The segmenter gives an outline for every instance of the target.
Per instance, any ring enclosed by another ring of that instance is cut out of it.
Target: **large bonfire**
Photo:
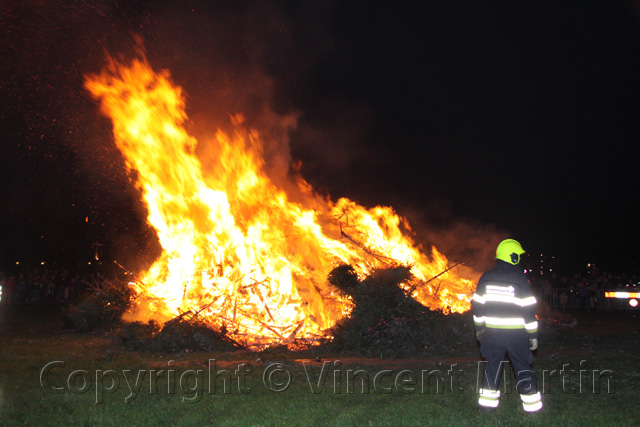
[[[428,256],[412,241],[408,224],[389,207],[365,208],[344,197],[335,202],[315,194],[307,182],[298,177],[296,202],[270,179],[265,169],[261,136],[247,126],[241,115],[230,116],[234,131],[228,134],[219,130],[206,144],[216,153],[215,160],[202,164],[196,153],[197,140],[186,131],[184,125],[187,118],[183,91],[172,82],[168,71],[156,72],[143,57],[126,64],[110,59],[103,73],[86,77],[85,86],[100,103],[102,113],[112,120],[115,143],[125,157],[128,167],[135,172],[136,182],[148,211],[148,222],[156,231],[162,250],[161,256],[131,284],[139,295],[127,315],[129,320],[151,320],[166,321],[186,312],[196,313],[213,327],[224,330],[234,339],[250,347],[320,337],[351,309],[351,302],[327,283],[327,276],[337,265],[350,264],[361,277],[377,269],[403,265],[411,267],[413,281],[403,285],[413,298],[428,307],[446,312],[468,311],[472,282],[449,269],[448,260],[433,247]],[[440,274],[436,282],[429,280]]]

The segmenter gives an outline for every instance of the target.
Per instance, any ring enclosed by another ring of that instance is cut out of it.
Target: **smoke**
[[[509,237],[508,233],[491,224],[481,224],[456,218],[450,225],[443,229],[434,228],[424,231],[425,241],[436,243],[439,250],[443,252],[451,260],[462,263],[476,271],[481,272],[493,267],[495,263],[496,248],[499,242]]]
[[[371,147],[367,147],[366,142],[371,133],[371,126],[374,119],[371,110],[364,104],[353,104],[343,97],[332,96],[320,100],[312,115],[302,116],[298,129],[293,134],[294,142],[292,146],[292,150],[296,158],[304,159],[302,166],[303,172],[315,180],[317,184],[334,186],[338,183],[345,184],[345,177],[353,179],[360,164],[366,164],[370,167],[374,167],[380,160],[379,152]]]
[[[415,202],[401,203],[395,207],[400,214],[406,218],[414,234],[415,240],[421,244],[424,252],[429,253],[431,246],[435,246],[437,250],[445,255],[449,261],[449,265],[460,264],[457,268],[461,275],[470,278],[478,278],[481,273],[495,266],[496,249],[499,242],[507,238],[513,237],[508,231],[489,223],[481,223],[472,219],[455,216],[451,213],[451,203],[445,200],[435,200],[418,206]]]

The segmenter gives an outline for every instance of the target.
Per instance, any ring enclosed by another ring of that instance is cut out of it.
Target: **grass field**
[[[469,341],[440,355],[409,359],[364,359],[348,355],[328,354],[319,350],[303,353],[288,352],[151,354],[126,352],[110,334],[79,334],[62,331],[62,319],[59,307],[0,307],[0,425],[390,425],[640,425],[640,318],[632,313],[578,313],[578,326],[566,330],[542,335],[534,366],[545,405],[540,413],[529,415],[522,412],[512,373],[508,379],[498,411],[492,414],[478,414],[477,407],[478,352],[471,331]]]

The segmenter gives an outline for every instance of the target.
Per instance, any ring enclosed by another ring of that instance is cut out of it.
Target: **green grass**
[[[541,379],[543,370],[561,370],[564,364],[577,371],[612,370],[615,380],[612,392],[593,393],[591,377],[582,383],[590,388],[579,393],[580,372],[570,375],[566,387],[575,387],[575,394],[563,391],[561,378],[553,376],[543,397],[544,409],[533,416],[523,413],[512,376],[510,393],[504,393],[498,411],[493,414],[478,414],[476,408],[477,347],[465,344],[459,348],[457,369],[462,370],[453,392],[447,380],[441,393],[437,392],[435,378],[430,379],[428,392],[421,392],[421,371],[441,370],[445,379],[451,378],[446,372],[456,352],[423,360],[414,359],[398,360],[349,359],[337,355],[321,355],[328,363],[324,387],[310,387],[304,366],[297,360],[310,354],[272,353],[202,353],[157,355],[124,351],[109,335],[62,333],[59,313],[55,310],[26,307],[9,311],[4,306],[0,319],[0,425],[266,425],[394,425],[638,425],[640,421],[638,334],[638,319],[629,315],[582,320],[579,327],[543,340],[534,365]],[[248,362],[241,393],[235,373],[229,393],[222,392],[223,378],[218,379],[215,393],[209,393],[208,359],[216,359],[216,370],[234,371],[242,361]],[[290,385],[282,391],[270,391],[262,377],[277,365],[282,369],[271,377],[278,384],[289,378]],[[60,393],[43,389],[39,379],[44,366],[51,361],[60,361],[48,374],[46,381],[52,387],[63,387]],[[111,378],[101,376],[108,369],[120,384],[114,392],[96,392],[96,373],[104,388],[111,385]],[[598,322],[606,330],[608,321],[624,325],[622,332],[612,326],[609,331],[594,333],[587,328]],[[348,370],[361,370],[355,387],[346,388]],[[143,372],[139,391],[132,394],[126,380],[133,384],[139,371]],[[78,391],[85,371],[91,379],[91,387],[85,392]],[[308,367],[318,381],[322,368],[322,362],[313,362]],[[149,379],[151,369],[166,371],[153,385]],[[360,391],[363,370],[368,374],[369,393]],[[406,382],[395,387],[393,380],[403,369]],[[67,381],[75,370],[78,382],[70,388]],[[171,369],[174,389],[170,391],[166,372]],[[178,380],[183,374],[190,379],[181,387]],[[334,385],[336,372],[341,373],[340,382]],[[344,361],[338,368],[333,365],[336,359]],[[383,380],[373,385],[376,374]],[[196,384],[199,369],[203,374]]]

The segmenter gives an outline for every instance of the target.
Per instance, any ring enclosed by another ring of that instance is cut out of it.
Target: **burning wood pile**
[[[409,267],[398,267],[376,270],[363,280],[359,280],[355,269],[348,265],[341,265],[333,270],[328,277],[329,285],[334,286],[338,293],[352,302],[352,311],[339,321],[318,340],[298,339],[294,336],[284,341],[274,340],[270,348],[286,347],[293,350],[307,349],[317,344],[323,344],[323,350],[357,355],[395,357],[429,353],[434,350],[455,346],[455,342],[473,336],[466,326],[473,324],[468,313],[444,315],[441,311],[430,310],[412,298],[402,285],[415,282]],[[102,279],[87,284],[89,291],[77,304],[70,307],[67,316],[70,326],[79,331],[110,330],[118,336],[127,349],[154,352],[230,351],[253,349],[236,341],[225,327],[217,329],[201,315],[206,307],[196,311],[187,311],[162,324],[152,319],[145,323],[140,321],[127,322],[121,319],[140,295],[134,294],[127,280],[111,281]]]
[[[448,260],[434,247],[427,255],[412,241],[409,224],[389,207],[365,208],[346,198],[334,201],[316,194],[308,183],[298,175],[287,191],[269,178],[263,154],[265,145],[258,132],[248,127],[242,115],[230,116],[235,130],[231,135],[220,131],[205,141],[198,141],[186,131],[185,98],[180,87],[173,84],[167,71],[155,72],[142,57],[126,65],[111,59],[102,74],[87,76],[85,86],[100,104],[102,113],[112,120],[114,139],[132,173],[148,213],[148,222],[156,231],[162,250],[161,256],[129,286],[136,295],[122,318],[126,321],[163,324],[190,316],[243,348],[254,350],[281,345],[293,347],[327,341],[335,324],[357,309],[360,294],[345,292],[326,278],[339,265],[349,265],[363,289],[381,270],[402,266],[411,278],[397,283],[393,291],[399,302],[402,291],[422,306],[445,313],[468,311],[474,273],[464,277],[450,268]],[[438,286],[428,281],[438,275]],[[200,161],[206,151],[207,162]]]

